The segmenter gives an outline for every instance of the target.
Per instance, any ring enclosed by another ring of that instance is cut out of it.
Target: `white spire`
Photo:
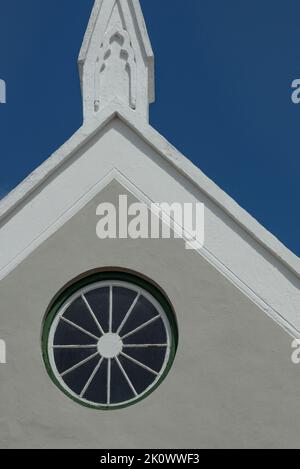
[[[155,98],[154,83],[154,58],[151,46],[140,5],[138,0],[96,0],[79,57],[79,66],[83,98],[84,120],[97,116],[98,112],[111,102],[116,99],[133,110],[144,118],[148,120],[149,103],[153,103]]]

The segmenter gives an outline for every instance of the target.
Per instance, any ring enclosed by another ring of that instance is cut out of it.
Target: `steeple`
[[[114,100],[120,101],[124,106],[128,107],[148,121],[149,106],[155,99],[154,72],[154,57],[140,5],[139,0],[95,0],[94,6],[79,57],[79,66],[83,99],[84,121],[94,117],[107,105]]]

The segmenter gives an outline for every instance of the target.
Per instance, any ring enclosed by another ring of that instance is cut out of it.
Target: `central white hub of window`
[[[122,352],[123,346],[123,342],[121,338],[118,334],[110,333],[103,335],[100,339],[97,346],[99,354],[103,357],[109,359],[115,358],[116,357]]]

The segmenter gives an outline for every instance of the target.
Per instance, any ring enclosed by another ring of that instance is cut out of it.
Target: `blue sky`
[[[300,76],[300,0],[141,0],[156,59],[156,89],[157,99],[151,110],[151,124],[242,206],[300,257],[300,231],[299,212],[300,186],[299,181],[300,107],[291,103],[291,82]],[[76,60],[94,0],[1,0],[0,31],[0,78],[7,82],[7,104],[0,106],[1,165],[0,178],[0,197],[13,188],[41,163],[80,127],[82,120],[81,98]]]

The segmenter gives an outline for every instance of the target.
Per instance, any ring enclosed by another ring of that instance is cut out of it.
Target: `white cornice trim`
[[[86,123],[59,149],[16,188],[0,202],[0,228],[25,203],[27,198],[35,191],[68,160],[99,132],[115,117],[119,118],[132,129],[145,141],[150,145],[170,164],[193,184],[197,188],[203,192],[223,210],[240,226],[287,268],[300,279],[300,259],[287,248],[214,183],[199,169],[178,151],[145,121],[140,119],[136,113],[123,106],[118,100],[114,100],[105,108],[97,118]]]

